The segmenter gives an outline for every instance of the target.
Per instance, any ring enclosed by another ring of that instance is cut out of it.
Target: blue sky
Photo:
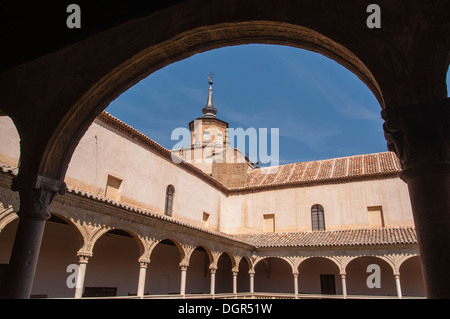
[[[352,73],[337,63],[321,55],[301,49],[284,46],[251,44],[222,48],[195,55],[189,58],[172,64],[152,74],[125,92],[108,106],[107,111],[170,150],[178,141],[171,140],[172,131],[179,127],[187,128],[188,123],[202,115],[201,109],[206,105],[208,89],[208,74],[214,71],[214,105],[218,111],[217,117],[229,123],[230,128],[268,128],[279,128],[279,163],[283,164],[387,151],[386,143],[382,130],[381,107],[371,91]],[[446,83],[450,83],[448,74]]]

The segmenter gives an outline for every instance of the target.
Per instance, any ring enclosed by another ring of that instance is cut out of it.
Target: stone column
[[[402,298],[402,293],[400,279],[400,274],[398,273],[393,275],[395,276],[395,278],[397,294],[398,298]]]
[[[139,275],[137,293],[137,297],[141,297],[141,299],[144,295],[145,287],[146,275],[148,263],[151,262],[148,260],[140,260],[139,263],[140,267],[139,268]]]
[[[232,270],[233,280],[233,294],[237,294],[237,281],[238,271],[234,270],[233,272]]]
[[[19,191],[20,203],[20,207],[18,212],[19,222],[15,238],[12,252],[5,280],[0,297],[12,299],[25,299],[30,297],[38,258],[43,235],[46,221],[50,216],[50,206],[57,193],[64,194],[65,190],[65,183],[40,176],[37,176],[32,182],[26,181],[22,178],[18,177],[13,180],[12,187],[12,191]]]
[[[182,264],[181,266],[180,264],[181,270],[181,276],[180,291],[180,295],[184,297],[185,295],[186,281],[186,277],[188,265]]]
[[[298,274],[299,276],[298,272],[294,272],[293,274],[294,282],[294,293],[296,300],[298,297]]]
[[[88,262],[90,256],[86,255],[79,255],[79,266],[78,273],[76,281],[75,294],[74,298],[78,299],[82,298],[85,280],[86,271]]]
[[[215,276],[217,269],[218,268],[213,267],[211,268],[210,269],[211,280],[210,285],[210,293],[213,297],[215,293]]]
[[[250,293],[253,294],[254,292],[254,278],[255,272],[254,270],[250,270],[249,272],[250,280]]]
[[[387,109],[383,110],[382,116],[385,121],[384,130],[389,150],[395,152],[400,160],[402,168],[401,178],[407,183],[409,191],[423,272],[426,290],[428,298],[450,298],[450,272],[447,267],[450,263],[450,255],[448,251],[450,247],[450,178],[450,98],[442,101],[427,104]]]
[[[345,273],[341,273],[342,290],[343,298],[346,299],[347,297],[347,292],[346,279],[346,275]]]

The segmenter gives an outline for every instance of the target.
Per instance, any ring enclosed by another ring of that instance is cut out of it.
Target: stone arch
[[[188,250],[188,254],[186,257],[186,261],[189,266],[187,269],[186,282],[186,293],[202,294],[206,294],[210,293],[211,273],[212,266],[214,262],[214,257],[212,252],[207,245],[199,245],[194,248]]]
[[[216,254],[215,266],[217,270],[216,271],[216,293],[228,293],[232,292],[233,286],[233,273],[236,269],[236,261],[235,257],[231,252],[227,251],[223,251]]]
[[[15,210],[12,206],[4,208],[3,205],[3,203],[0,203],[0,232],[9,224],[13,221],[18,218],[17,212]]]
[[[102,236],[110,232],[120,231],[125,232],[134,239],[140,254],[140,257],[144,255],[147,249],[146,244],[138,229],[130,224],[128,225],[123,225],[120,223],[108,223],[108,225],[98,224],[94,222],[88,221],[79,221],[74,224],[81,234],[83,238],[83,244],[77,254],[81,257],[92,257],[95,245]]]
[[[186,55],[198,53],[214,41],[218,45],[231,45],[233,36],[247,44],[251,37],[263,41],[264,35],[251,34],[251,23],[268,21],[277,27],[282,24],[300,25],[318,33],[318,37],[310,36],[317,41],[331,39],[349,51],[370,70],[380,89],[385,106],[396,107],[431,103],[445,98],[445,73],[449,63],[449,44],[436,35],[436,25],[441,26],[444,38],[450,30],[441,22],[445,16],[440,12],[448,12],[448,4],[430,5],[418,4],[407,7],[400,27],[393,18],[386,22],[393,28],[384,27],[382,33],[369,31],[364,24],[364,2],[347,7],[323,2],[315,3],[308,1],[266,1],[262,7],[257,0],[243,3],[236,0],[227,1],[218,6],[216,1],[206,4],[202,1],[191,0],[164,7],[148,9],[137,20],[127,15],[112,24],[88,33],[82,41],[72,39],[71,45],[59,43],[53,52],[47,47],[45,52],[29,57],[24,64],[12,64],[17,67],[1,73],[1,85],[4,95],[1,113],[9,114],[17,124],[23,143],[21,150],[22,167],[19,173],[25,186],[36,174],[62,181],[73,150],[86,128],[102,108],[123,88],[133,85],[142,74],[143,54],[152,48],[157,50],[156,54],[165,58],[152,60],[154,68],[159,68]],[[199,43],[190,37],[185,37],[186,42],[173,41],[177,37],[203,28],[208,30]],[[229,36],[224,36],[209,27],[228,23],[237,28],[223,31]],[[112,77],[113,91],[107,94],[101,90],[106,86],[102,79]],[[127,36],[135,30],[139,37],[148,38],[146,42],[134,37],[132,43],[125,45]],[[248,39],[239,34],[238,23],[247,23],[249,27],[243,29]],[[399,13],[398,4],[385,4],[389,11]],[[107,61],[101,61],[106,52],[115,52]],[[130,77],[118,72],[128,65]],[[162,48],[158,45],[169,41],[173,48]],[[116,52],[113,47],[99,45],[106,42],[120,49]],[[337,47],[332,46],[330,54],[339,54]],[[30,110],[26,117],[22,117],[24,106]],[[27,82],[19,86],[17,81],[27,77]],[[181,15],[190,17],[183,20],[175,19]],[[175,49],[179,56],[171,54],[170,49]],[[30,93],[20,96],[20,89]],[[94,99],[90,105],[85,103],[90,98]],[[133,65],[127,63],[132,59],[137,62]],[[274,29],[288,34],[285,29]],[[266,35],[268,41],[273,41],[272,37]],[[422,23],[417,24],[416,18],[420,18]],[[74,81],[63,81],[69,77]],[[53,75],[44,81],[49,73]]]
[[[363,62],[362,51],[359,57],[352,48],[346,47],[344,34],[334,34],[336,29],[330,25],[324,26],[328,33],[313,24],[301,23],[298,17],[298,12],[309,12],[316,16],[324,12],[319,9],[309,6],[301,6],[296,13],[285,11],[286,18],[280,20],[272,10],[279,11],[281,7],[277,5],[270,9],[263,9],[265,17],[252,17],[253,12],[247,12],[237,21],[229,22],[220,20],[236,17],[228,15],[221,9],[211,6],[206,17],[201,17],[206,11],[192,12],[195,18],[207,19],[206,21],[196,20],[196,24],[183,26],[176,31],[170,26],[166,27],[165,37],[157,36],[155,32],[167,23],[167,17],[157,23],[159,17],[150,16],[121,26],[115,30],[109,30],[102,34],[102,43],[119,44],[117,40],[123,37],[123,33],[139,27],[140,32],[134,40],[135,45],[103,48],[110,53],[115,52],[114,62],[110,65],[96,64],[104,71],[101,75],[97,74],[82,86],[79,96],[68,101],[71,111],[65,115],[65,120],[51,138],[43,155],[39,170],[42,175],[60,179],[64,176],[66,167],[76,144],[96,116],[115,98],[130,87],[153,72],[171,63],[188,57],[194,54],[225,46],[252,43],[262,43],[288,45],[313,51],[328,57],[341,64],[354,73],[365,83],[374,94],[383,107],[385,103],[381,89],[369,67]],[[99,57],[106,52],[90,52],[90,59],[83,57],[86,62]],[[177,14],[177,8],[172,8],[167,14]],[[241,7],[240,3],[231,3],[229,7]],[[348,19],[343,19],[338,23],[345,24]],[[108,41],[109,36],[117,41]],[[365,23],[362,31],[366,32]],[[57,163],[56,158],[61,159]]]
[[[264,256],[266,257],[261,257],[256,260],[253,268],[255,273],[254,278],[254,286],[255,292],[269,292],[290,293],[294,293],[294,279],[293,275],[295,267],[289,258],[274,256]],[[261,271],[265,269],[265,273]],[[287,268],[291,271],[286,271]]]
[[[151,257],[152,253],[158,244],[165,243],[171,242],[178,250],[180,258],[180,263],[186,260],[187,255],[190,255],[190,253],[187,253],[185,249],[181,243],[171,237],[166,237],[168,238],[163,238],[155,241],[151,246],[149,250],[149,256],[151,260]]]
[[[77,252],[83,244],[83,237],[79,230],[69,218],[52,210],[50,214],[50,218],[47,220],[41,244],[41,249],[34,279],[32,294],[40,295],[44,295],[50,298],[62,298],[73,297],[74,290],[67,287],[66,281],[69,275],[67,270],[70,265],[75,265],[79,263],[79,259],[77,256]]]
[[[54,216],[59,219],[66,223],[66,224],[70,226],[70,227],[75,233],[78,240],[79,247],[83,247],[84,243],[84,237],[76,223],[74,223],[72,219],[64,215],[57,212],[54,210],[51,211],[51,216],[49,220],[50,221],[52,220],[53,216]]]
[[[214,263],[215,259],[215,258],[211,249],[207,246],[203,244],[199,244],[201,245],[198,245],[189,251],[186,255],[186,259],[188,263],[188,265],[192,255],[192,253],[198,248],[199,248],[203,249],[208,257],[209,263],[209,267],[212,267]]]
[[[315,294],[319,294],[323,293],[322,288],[322,276],[333,276],[334,280],[334,284],[335,294],[342,294],[342,286],[340,278],[342,271],[339,261],[335,257],[321,256],[309,256],[301,259],[298,263],[297,268],[298,272],[299,290],[300,293]]]
[[[100,231],[96,233],[92,248],[92,256],[89,256],[89,262],[87,268],[85,280],[84,291],[85,296],[90,296],[91,291],[103,287],[107,287],[115,289],[117,296],[125,296],[136,293],[139,271],[139,266],[138,262],[141,254],[141,250],[140,246],[142,244],[137,234],[131,231],[129,227],[124,227],[104,226]],[[81,259],[86,258],[79,253]]]
[[[275,258],[280,259],[284,261],[291,267],[292,271],[292,273],[296,272],[296,267],[294,263],[291,259],[285,257],[273,256],[263,256],[265,257],[260,257],[255,260],[253,264],[253,270],[260,262],[264,262],[267,266],[267,259],[270,258]]]
[[[237,276],[237,292],[248,292],[250,289],[250,274],[253,270],[253,264],[252,259],[248,256],[244,255],[239,257],[238,258],[236,269],[238,271]]]
[[[16,124],[12,118],[6,115],[0,115],[0,136],[7,136],[8,138],[0,140],[0,148],[1,152],[0,157],[0,162],[5,165],[10,167],[2,167],[1,170],[4,171],[10,170],[10,174],[16,174],[18,169],[17,168],[19,163],[20,151],[20,135],[18,130]]]
[[[385,256],[369,255],[362,256],[358,256],[347,263],[345,270],[346,270],[347,291],[349,295],[372,295],[395,296],[397,295],[395,283],[395,277],[394,275],[398,273],[398,269],[394,260]],[[378,278],[381,287],[370,287],[367,283],[368,279],[373,283],[375,279],[370,280],[370,278]],[[369,269],[369,265],[375,265],[379,267],[379,270]]]
[[[148,249],[148,254],[150,262],[147,267],[146,283],[145,284],[146,289],[145,294],[149,294],[153,295],[179,293],[180,289],[181,268],[189,265],[186,256],[189,254],[189,250],[186,250],[183,243],[175,239],[176,236],[161,236],[161,237],[153,241]]]
[[[419,255],[411,255],[403,260],[399,267],[400,278],[402,293],[403,296],[418,296],[422,297],[426,296],[426,294],[423,277],[423,273],[421,261]]]

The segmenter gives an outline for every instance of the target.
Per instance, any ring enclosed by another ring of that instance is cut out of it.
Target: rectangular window
[[[223,141],[222,134],[218,133],[220,134],[217,134],[217,139],[216,144],[222,145],[223,143]]]
[[[210,214],[209,214],[205,212],[203,212],[203,227],[207,228],[208,226],[209,228],[209,220]]]
[[[384,227],[384,220],[383,215],[382,206],[375,206],[371,207],[368,207],[368,214],[369,226],[372,228],[377,228]]]
[[[210,142],[210,135],[209,131],[205,131],[203,136],[203,140],[204,144],[206,142]]]
[[[121,188],[122,180],[118,178],[108,175],[106,189],[105,196],[111,199],[118,201],[120,201],[121,197]]]
[[[264,232],[275,232],[275,219],[274,214],[265,214],[267,215],[263,215],[264,223]]]

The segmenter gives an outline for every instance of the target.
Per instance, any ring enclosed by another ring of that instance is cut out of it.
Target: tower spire
[[[212,75],[211,73],[209,77],[208,76],[210,86],[209,88],[207,102],[206,106],[202,109],[203,114],[203,118],[215,118],[217,113],[217,108],[216,110],[213,104],[213,93],[212,86],[213,82]]]

